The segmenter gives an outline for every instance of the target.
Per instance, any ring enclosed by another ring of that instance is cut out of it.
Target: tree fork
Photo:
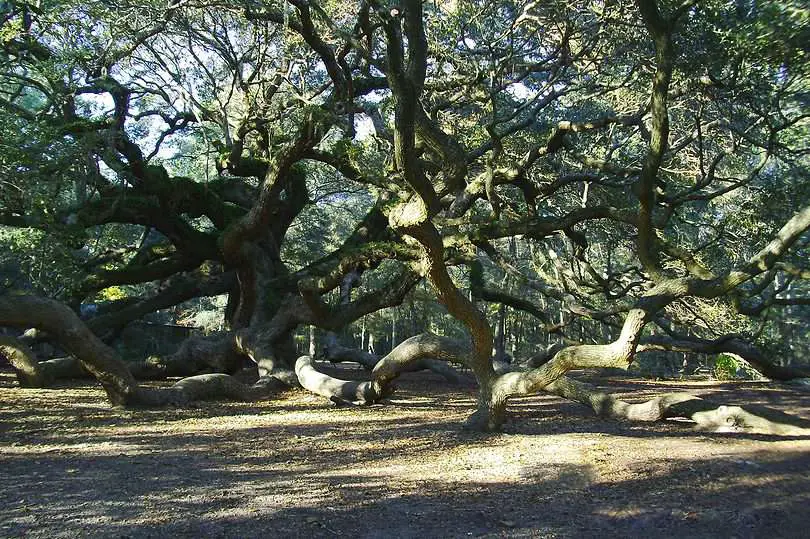
[[[471,335],[473,347],[465,362],[473,371],[483,396],[479,401],[479,409],[469,425],[474,429],[493,422],[489,420],[483,420],[480,416],[493,412],[496,423],[500,421],[504,407],[499,404],[498,399],[492,400],[492,385],[495,378],[491,357],[493,339],[492,330],[485,317],[478,309],[473,302],[460,292],[450,277],[444,262],[444,249],[441,237],[429,218],[427,206],[420,198],[414,197],[410,202],[394,208],[389,215],[389,221],[392,227],[416,239],[423,247],[427,275],[440,301],[454,317],[464,323]]]

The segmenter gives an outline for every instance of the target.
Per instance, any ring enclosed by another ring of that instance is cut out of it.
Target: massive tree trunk
[[[301,301],[289,295],[270,319],[256,315],[249,326],[235,332],[235,341],[237,350],[251,359],[257,366],[260,379],[276,379],[290,386],[297,386],[298,384],[294,371],[294,363],[297,355],[292,340],[292,334],[297,324],[295,312],[300,305],[295,305]]]

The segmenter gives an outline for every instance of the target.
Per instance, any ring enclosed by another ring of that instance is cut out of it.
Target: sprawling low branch
[[[492,401],[487,409],[479,409],[471,423],[486,429],[496,429],[502,417],[506,401],[510,396],[536,393],[574,368],[627,368],[633,360],[642,330],[662,309],[677,299],[688,296],[712,298],[721,296],[755,276],[770,269],[779,259],[810,226],[810,206],[800,211],[780,229],[773,240],[740,268],[715,279],[705,280],[694,278],[672,279],[660,282],[637,301],[626,317],[619,337],[610,344],[598,345],[577,345],[564,348],[550,361],[531,371],[506,373],[494,380]]]
[[[317,371],[313,365],[313,359],[308,356],[301,356],[295,363],[295,373],[301,386],[314,393],[325,397],[336,404],[359,403],[366,404],[378,401],[378,395],[370,382],[342,380]]]
[[[761,374],[771,379],[784,381],[799,378],[810,378],[810,368],[795,367],[778,365],[757,347],[735,336],[728,336],[712,340],[686,336],[671,337],[664,335],[655,335],[641,339],[640,350],[651,350],[684,351],[711,354],[730,353],[742,358]]]
[[[85,324],[66,306],[53,300],[29,296],[1,296],[0,301],[0,324],[27,327],[34,327],[44,330],[80,361],[83,367],[93,374],[105,390],[111,402],[115,405],[133,403],[138,400],[138,384],[114,350],[99,340]]]
[[[83,368],[89,372],[100,382],[112,404],[128,406],[147,405],[155,406],[168,405],[183,405],[195,400],[207,400],[221,398],[236,398],[244,400],[255,400],[268,397],[285,385],[267,379],[254,386],[247,386],[225,374],[202,375],[183,379],[170,388],[147,388],[139,386],[126,364],[115,351],[104,343],[65,305],[53,300],[31,296],[0,296],[0,325],[34,327],[44,330],[77,359]]]
[[[472,352],[468,345],[452,339],[425,333],[405,339],[383,358],[370,357],[359,350],[349,355],[343,350],[338,350],[337,354],[345,359],[369,363],[374,360],[371,380],[359,382],[342,380],[320,372],[314,367],[312,358],[305,356],[299,358],[296,364],[296,374],[302,386],[337,403],[359,403],[368,404],[378,402],[394,391],[390,383],[402,373],[414,370],[429,361],[437,363],[448,362],[467,364]],[[433,369],[441,374],[445,374],[445,370]]]
[[[583,404],[592,408],[599,416],[621,420],[650,422],[673,418],[686,418],[694,421],[697,427],[704,430],[723,432],[732,432],[741,431],[758,434],[792,436],[810,436],[810,422],[769,408],[749,406],[743,407],[722,405],[685,393],[666,394],[641,403],[628,403],[608,393],[603,392],[588,384],[564,376],[545,387],[546,391]]]
[[[430,351],[424,348],[424,340],[434,336],[427,334],[422,334],[406,340],[395,347],[389,354],[384,357],[357,349],[345,347],[336,342],[326,344],[324,352],[324,359],[332,363],[347,362],[353,362],[358,363],[371,372],[384,358],[389,362],[402,363],[402,370],[398,372],[425,370],[430,370],[442,376],[450,383],[459,383],[459,373],[445,362],[429,356]],[[444,357],[448,352],[439,346],[433,348],[440,351],[440,357]],[[463,364],[463,358],[459,356],[453,360]],[[388,384],[389,378],[381,381],[383,385]],[[419,350],[411,349],[412,346]],[[417,341],[412,340],[418,337]]]
[[[36,355],[27,345],[12,337],[4,336],[0,336],[0,356],[4,356],[8,360],[15,372],[20,385],[24,387],[46,387],[50,380],[47,371],[38,362]]]
[[[103,314],[88,321],[88,326],[98,335],[103,336],[111,332],[117,332],[130,322],[150,313],[173,306],[197,297],[206,296],[213,296],[226,293],[233,289],[236,282],[234,272],[228,272],[211,277],[205,276],[203,271],[180,275],[169,281],[165,287],[154,296],[129,304],[115,311]]]

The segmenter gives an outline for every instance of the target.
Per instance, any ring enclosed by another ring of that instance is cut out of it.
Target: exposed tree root
[[[684,418],[694,421],[698,429],[716,432],[744,432],[760,434],[788,436],[810,436],[810,422],[773,409],[759,406],[748,406],[744,407],[722,405],[685,393],[674,393],[662,395],[641,403],[628,403],[608,393],[600,391],[593,386],[567,377],[562,377],[546,387],[545,391],[590,406],[599,416],[622,420],[649,422],[659,421],[671,418]]]

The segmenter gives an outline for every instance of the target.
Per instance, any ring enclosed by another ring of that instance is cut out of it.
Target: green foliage
[[[0,272],[3,280],[0,284],[0,294],[3,290],[16,293],[32,292],[44,295],[53,296],[65,293],[82,276],[82,269],[73,251],[68,244],[66,237],[55,234],[47,234],[38,230],[13,228],[0,226]]]
[[[104,289],[98,293],[96,297],[98,301],[114,301],[123,299],[128,296],[127,292],[122,287],[118,286],[112,286]]]
[[[348,121],[371,123],[367,111],[375,108],[386,130],[395,133],[397,100],[389,88],[355,97],[351,114],[341,114],[322,50],[331,48],[355,92],[373,77],[378,85],[386,65],[385,35],[372,9],[367,31],[355,16],[368,3],[329,0],[309,6],[318,40],[303,38],[294,22],[303,8],[276,0],[250,7],[272,17],[246,18],[246,5],[58,0],[41,3],[28,33],[20,13],[8,17],[0,32],[0,214],[9,225],[0,232],[0,261],[8,271],[7,283],[66,298],[103,273],[126,269],[154,227],[163,231],[166,248],[150,252],[154,263],[180,253],[193,261],[206,237],[219,238],[265,193],[278,191],[271,224],[306,196],[306,204],[282,236],[256,240],[270,260],[273,277],[289,275],[334,254],[376,202],[387,212],[413,195],[394,163],[392,142],[383,132],[352,137]],[[493,220],[493,201],[479,193],[463,215],[437,217],[455,282],[468,295],[468,277],[537,304],[549,315],[541,323],[523,311],[507,308],[503,318],[508,341],[524,357],[563,338],[586,343],[610,342],[632,302],[653,284],[639,264],[636,247],[639,175],[650,149],[650,90],[655,70],[655,48],[633,3],[562,1],[539,2],[464,0],[423,4],[428,47],[427,78],[417,106],[466,153],[466,188],[473,193],[491,170],[498,174],[502,218]],[[670,145],[657,176],[656,225],[665,273],[676,278],[689,275],[684,263],[663,247],[676,246],[718,275],[751,257],[810,196],[807,110],[810,12],[802,1],[708,0],[686,10],[674,28],[675,54],[668,115]],[[740,314],[738,304],[787,293],[807,296],[806,278],[791,276],[790,288],[767,287],[747,298],[757,282],[744,285],[740,298],[676,301],[663,313],[676,328],[704,338],[739,332],[759,335],[762,342],[807,341],[807,312],[798,306],[768,312],[765,322]],[[437,304],[429,288],[421,284],[402,306],[370,314],[349,329],[394,338],[422,329],[463,337],[463,327]],[[322,142],[304,150],[284,178],[264,176],[295,142],[308,119],[335,121]],[[418,171],[441,192],[447,159],[424,132],[416,136]],[[164,275],[151,281],[92,290],[84,297],[111,300],[155,290],[170,279]],[[555,223],[571,212],[596,207],[615,209],[621,217],[592,219],[545,234],[537,223]],[[365,272],[359,292],[373,292],[402,270],[402,261],[388,261]],[[562,122],[585,122],[553,149],[548,145]],[[222,306],[194,306],[207,312],[198,322],[213,329]],[[271,285],[261,296],[272,309],[283,303],[284,295]],[[801,269],[806,267],[806,242],[785,259]],[[202,255],[223,270],[233,268],[214,247]],[[511,270],[484,254],[483,239],[508,261]],[[274,187],[304,174],[306,190]],[[714,362],[719,375],[730,373],[732,357]],[[495,321],[501,309],[481,303],[479,308]],[[676,4],[660,0],[660,13],[671,16]],[[447,207],[460,193],[440,192]],[[481,258],[467,275],[471,255]]]
[[[720,354],[714,359],[712,371],[714,377],[718,380],[730,380],[736,378],[738,370],[741,367],[738,361],[734,356],[727,354]]]

